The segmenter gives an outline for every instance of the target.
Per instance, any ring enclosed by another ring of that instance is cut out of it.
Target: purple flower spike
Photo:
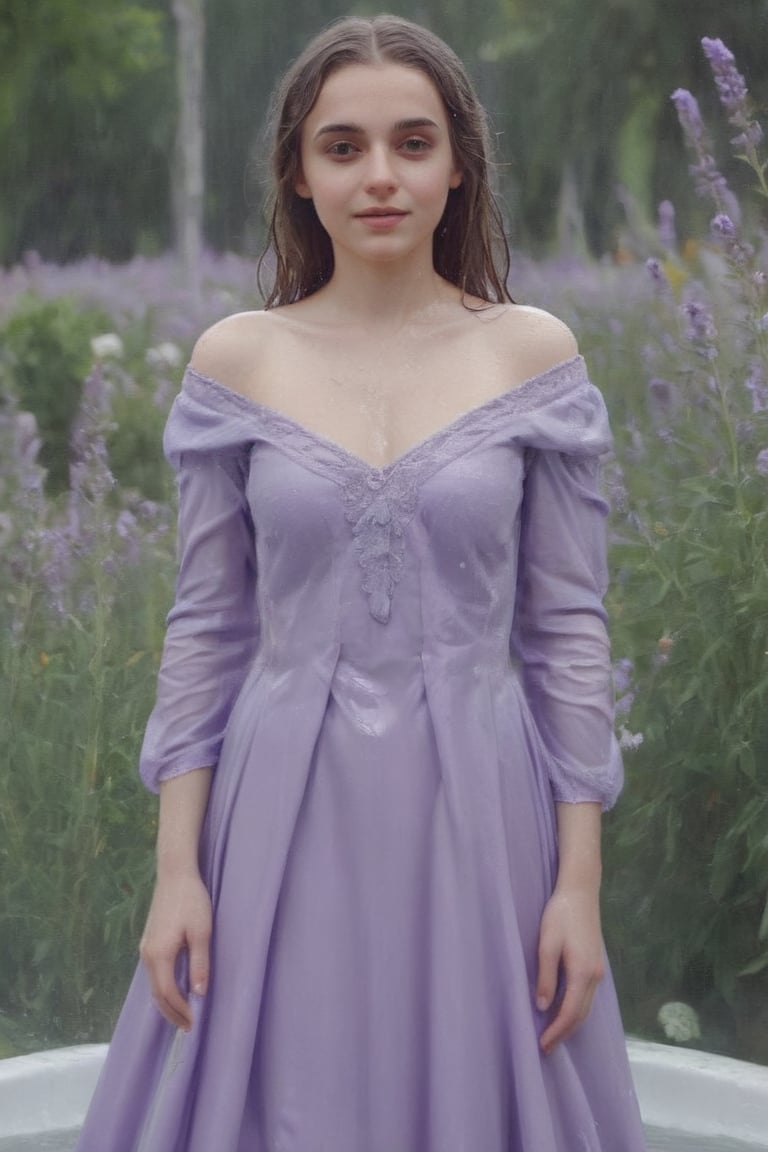
[[[658,217],[657,234],[662,245],[669,251],[675,250],[677,246],[677,239],[675,227],[675,208],[670,200],[662,200],[658,206]]]
[[[705,358],[713,361],[717,356],[717,349],[713,346],[718,334],[711,314],[708,308],[698,301],[689,301],[683,307],[683,312],[686,318],[686,336],[698,349]]]
[[[671,99],[675,105],[679,120],[684,132],[694,147],[704,142],[705,136],[705,131],[697,99],[687,90],[679,87],[672,94]]]
[[[652,396],[662,404],[668,404],[672,398],[673,392],[673,387],[669,380],[659,377],[652,377],[649,381],[649,390]]]
[[[734,262],[740,265],[746,265],[754,255],[754,250],[751,244],[739,239],[737,226],[727,213],[718,213],[711,222],[711,229],[714,236],[722,241],[726,251]]]
[[[758,473],[763,476],[768,476],[768,448],[760,450],[756,458],[756,462],[755,466]]]
[[[761,359],[755,359],[752,363],[744,384],[752,396],[752,413],[765,411],[768,407],[768,383],[766,379]]]
[[[737,199],[730,190],[725,179],[719,171],[710,150],[710,143],[701,116],[698,103],[694,96],[686,89],[678,89],[670,96],[676,107],[679,120],[688,144],[695,153],[697,162],[689,167],[693,176],[697,194],[711,198],[721,213],[728,213],[738,224],[739,218],[739,208]],[[746,127],[746,123],[740,122],[740,126]]]
[[[615,691],[616,695],[621,696],[625,695],[629,691],[632,680],[632,676],[634,669],[633,661],[626,656],[615,661],[613,665],[613,678]]]
[[[720,213],[715,216],[711,222],[712,231],[717,235],[724,238],[732,238],[736,236],[736,228],[730,217],[724,213]]]
[[[753,119],[745,80],[736,67],[733,54],[720,39],[712,39],[704,37],[701,42],[704,53],[710,64],[717,88],[720,101],[727,113],[730,123],[740,129],[740,133],[730,141],[736,147],[752,153],[763,140],[763,132],[759,123]]]
[[[701,42],[704,53],[711,66],[722,105],[731,116],[743,112],[747,95],[747,88],[744,79],[736,68],[734,56],[721,40],[704,37]]]
[[[670,287],[667,276],[659,260],[650,257],[646,262],[646,268],[657,290],[662,291]]]

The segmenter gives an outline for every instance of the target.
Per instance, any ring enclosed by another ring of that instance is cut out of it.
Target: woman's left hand
[[[565,979],[565,989],[556,1014],[541,1036],[540,1047],[548,1055],[558,1043],[572,1033],[588,1015],[597,985],[605,973],[604,949],[600,919],[599,892],[591,886],[564,888],[556,887],[545,907],[540,925],[536,995],[536,1005],[542,1012],[552,1005],[556,992],[559,968],[562,963]]]

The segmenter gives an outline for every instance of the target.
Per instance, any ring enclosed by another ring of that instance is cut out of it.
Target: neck
[[[430,260],[393,261],[386,263],[359,262],[337,257],[333,275],[328,284],[315,295],[316,301],[327,309],[327,322],[355,326],[369,331],[394,332],[432,316],[437,308],[449,301],[454,302],[461,293],[458,288],[444,280],[433,268]]]

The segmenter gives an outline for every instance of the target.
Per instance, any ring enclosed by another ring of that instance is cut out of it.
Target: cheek
[[[449,187],[448,183],[450,172],[441,168],[423,166],[425,167],[417,172],[411,186],[413,193],[426,202],[434,202],[436,206],[442,206],[447,198]]]

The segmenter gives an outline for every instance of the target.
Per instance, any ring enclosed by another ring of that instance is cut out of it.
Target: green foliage
[[[24,1028],[14,1036],[15,1045],[29,1050],[68,1042],[108,1038],[114,1019],[116,987],[125,987],[137,960],[137,944],[146,911],[153,870],[153,843],[156,830],[155,806],[139,781],[135,768],[146,716],[150,710],[168,595],[167,565],[146,564],[139,582],[127,574],[116,580],[112,612],[98,555],[92,557],[91,579],[97,599],[90,613],[55,624],[43,607],[45,587],[16,588],[15,595],[31,599],[22,645],[3,644],[0,648],[0,669],[7,699],[0,715],[0,745],[7,770],[0,774],[0,920],[4,925],[0,971],[0,1007]]]
[[[668,96],[677,86],[698,86],[706,71],[699,53],[700,36],[722,36],[742,61],[759,100],[768,96],[763,44],[768,25],[768,12],[762,0],[745,0],[737,5],[723,5],[720,0],[644,0],[643,4],[624,0],[507,0],[496,40],[495,87],[498,93],[499,126],[504,132],[504,150],[517,186],[516,240],[530,250],[552,241],[557,220],[557,201],[564,169],[568,166],[575,176],[591,251],[598,254],[614,248],[624,218],[614,191],[619,177],[634,179],[632,191],[648,216],[661,198],[674,199],[687,230],[698,232],[702,226],[680,147],[680,134]],[[648,142],[645,148],[636,140],[634,154],[626,154],[638,115]]]
[[[652,215],[657,199],[673,198],[688,232],[702,225],[692,198],[669,94],[675,86],[696,83],[702,76],[697,39],[704,34],[723,37],[742,59],[758,99],[768,99],[768,82],[761,50],[768,24],[764,0],[725,5],[719,0],[633,3],[602,0],[485,0],[474,4],[395,0],[388,9],[424,23],[446,38],[464,60],[488,107],[501,150],[501,186],[512,213],[514,243],[529,250],[550,247],[556,233],[563,174],[567,169],[574,178],[592,252],[614,249],[624,220],[614,192],[617,179],[627,180],[645,215]],[[110,0],[84,6],[79,0],[6,0],[0,20],[0,153],[3,157],[3,203],[0,209],[0,262],[9,264],[32,248],[57,261],[95,251],[113,260],[166,249],[171,233],[171,174],[176,117],[174,28],[168,0]],[[261,133],[274,80],[312,35],[351,8],[337,0],[298,0],[290,6],[267,0],[217,0],[206,5],[206,235],[215,248],[256,252],[263,232],[261,208],[265,153]],[[350,9],[364,15],[380,11],[376,3],[360,2]]]
[[[69,485],[69,441],[71,424],[80,402],[83,381],[92,364],[90,339],[106,329],[112,321],[99,309],[85,307],[74,298],[62,297],[46,301],[29,294],[20,299],[0,332],[4,370],[24,409],[34,414],[43,440],[41,460],[48,469],[47,487],[50,493],[62,492]]]
[[[125,259],[135,251],[139,234],[149,229],[167,242],[169,221],[169,181],[168,164],[174,119],[173,78],[164,5],[116,0],[84,5],[76,0],[7,0],[0,23],[0,152],[3,157],[3,210],[0,214],[0,262],[11,263],[31,247],[61,261],[89,251]]]
[[[6,395],[0,416],[4,539],[0,559],[0,677],[4,689],[0,721],[0,745],[5,770],[0,776],[0,919],[4,926],[0,948],[0,1010],[16,1024],[3,1030],[7,1043],[30,1048],[107,1036],[113,1023],[115,985],[124,986],[133,968],[153,871],[152,847],[156,830],[155,805],[138,778],[136,764],[147,715],[151,707],[172,583],[174,548],[167,510],[144,504],[128,490],[114,492],[103,438],[111,416],[107,375],[102,368],[89,375],[77,417],[76,476],[71,492],[52,498],[44,495],[33,449],[17,433],[25,428],[12,395]]]
[[[705,251],[697,282],[682,283],[682,309],[662,268],[656,267],[657,298],[645,321],[654,342],[645,349],[657,399],[634,405],[633,445],[626,443],[629,520],[621,525],[613,556],[619,575],[613,590],[614,642],[634,663],[634,698],[628,723],[645,737],[633,757],[632,788],[622,813],[611,828],[611,905],[633,908],[634,917],[617,928],[628,979],[646,991],[646,1005],[636,1003],[640,1022],[658,995],[689,1001],[701,1010],[704,1043],[767,1061],[768,921],[768,627],[768,283],[752,240],[721,212],[712,223],[720,246]],[[764,164],[753,147],[744,156],[765,196]],[[723,191],[710,192],[718,208]]]

